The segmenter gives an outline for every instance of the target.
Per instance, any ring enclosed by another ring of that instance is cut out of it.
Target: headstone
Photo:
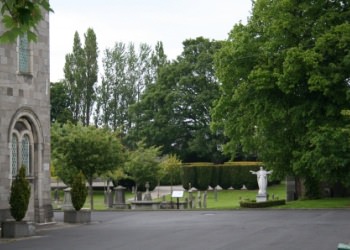
[[[113,193],[110,188],[108,188],[107,193],[107,199],[108,203],[107,201],[108,208],[112,208],[113,206]]]
[[[128,206],[125,201],[125,192],[126,188],[120,185],[115,188],[114,187],[115,196],[115,200],[113,204],[113,208],[124,209],[128,208]]]
[[[202,206],[201,196],[201,192],[199,190],[197,193],[197,196],[198,208],[201,208]]]
[[[189,196],[188,200],[189,204],[189,208],[192,209],[193,207],[193,196],[191,188],[188,192]]]
[[[151,201],[152,199],[151,193],[149,191],[149,186],[150,188],[149,182],[146,182],[145,187],[146,187],[146,191],[144,196],[144,200],[147,201]]]
[[[71,188],[69,187],[65,189],[64,190],[64,198],[62,206],[62,210],[74,210],[74,208],[72,204],[71,195]]]
[[[136,197],[137,202],[138,201],[142,201],[142,192],[138,191],[137,190]]]
[[[203,208],[207,208],[207,191],[205,191],[203,197]]]

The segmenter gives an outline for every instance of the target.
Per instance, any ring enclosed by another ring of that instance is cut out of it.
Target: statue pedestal
[[[256,202],[266,202],[267,200],[267,194],[258,194],[256,197]]]

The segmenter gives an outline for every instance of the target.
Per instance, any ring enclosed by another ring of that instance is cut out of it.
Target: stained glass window
[[[16,135],[14,134],[13,133],[12,140],[11,154],[12,159],[11,166],[12,171],[12,175],[14,178],[17,174],[18,162],[18,139]]]
[[[25,134],[22,140],[22,147],[21,151],[22,159],[22,163],[26,168],[26,174],[29,175],[30,173],[30,143],[29,136]]]
[[[19,37],[18,54],[18,62],[19,72],[24,73],[29,73],[30,71],[30,56],[29,43],[27,35],[26,34],[24,35]]]

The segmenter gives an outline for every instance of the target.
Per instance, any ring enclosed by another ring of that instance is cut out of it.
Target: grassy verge
[[[238,209],[240,201],[255,199],[258,190],[222,190],[218,191],[216,196],[214,191],[211,190],[207,192],[207,209],[223,210]],[[285,209],[306,209],[339,208],[350,208],[350,197],[346,197],[344,198],[327,198],[315,200],[301,200],[289,202],[285,205],[272,208]],[[285,199],[286,197],[285,185],[283,184],[268,187],[268,192],[270,195],[270,200],[273,196],[276,199]],[[108,209],[105,203],[104,195],[103,191],[94,191],[94,210],[106,210]],[[60,201],[55,203],[54,198],[54,192],[52,192],[53,207],[58,209],[62,205],[63,197],[63,191],[59,191]],[[126,200],[132,199],[134,195],[130,192],[126,192]],[[90,208],[90,199],[88,196],[84,208]],[[184,197],[179,201],[185,201],[185,198],[188,198],[188,192],[184,192]],[[192,192],[193,197],[197,197],[198,193],[196,192]],[[166,201],[170,201],[170,195],[166,195]],[[196,206],[197,210],[199,207],[198,202]],[[202,199],[204,194],[202,191],[201,193]],[[174,203],[177,199],[173,199]]]

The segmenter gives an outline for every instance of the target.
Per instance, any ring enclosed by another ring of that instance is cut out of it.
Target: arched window
[[[29,177],[31,171],[30,170],[30,140],[28,135],[26,134],[25,134],[22,139],[21,152],[22,163],[25,167],[26,169],[26,173]]]
[[[16,123],[12,134],[11,147],[11,170],[12,178],[15,178],[18,173],[19,168],[23,165],[26,169],[26,176],[33,176],[32,165],[33,165],[32,161],[34,152],[32,147],[33,141],[33,136],[31,130],[30,125],[26,120],[21,120]]]
[[[11,172],[13,177],[17,175],[18,169],[18,139],[16,134],[13,134],[12,137],[11,155]]]

